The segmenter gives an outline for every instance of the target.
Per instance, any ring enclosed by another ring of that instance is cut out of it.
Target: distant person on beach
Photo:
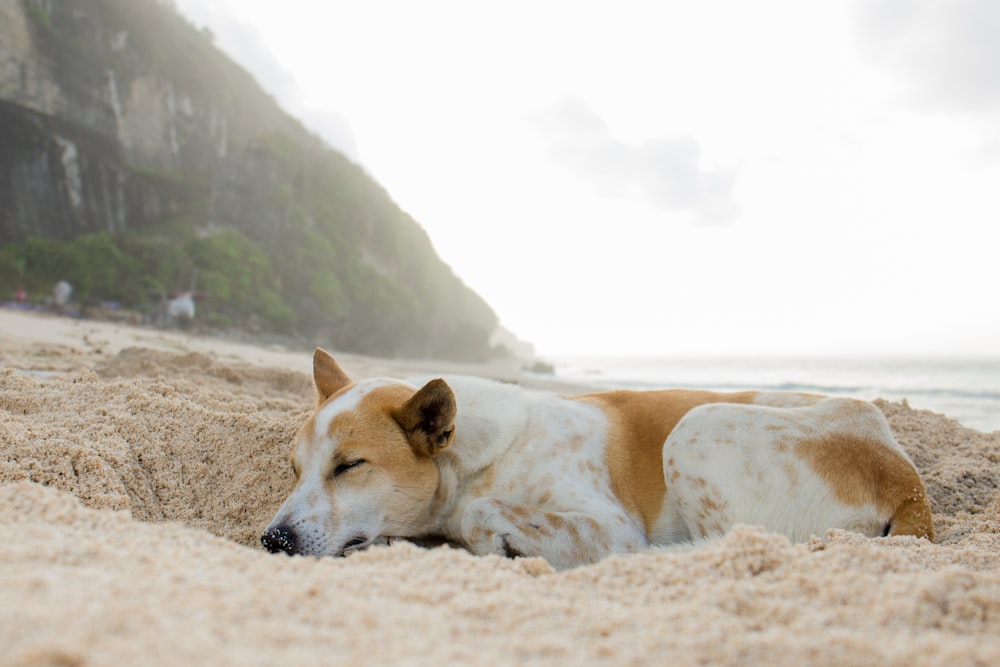
[[[60,280],[55,286],[53,290],[53,302],[56,309],[60,311],[65,310],[69,303],[73,290],[72,285],[65,280]]]
[[[195,304],[192,292],[184,292],[171,299],[168,305],[167,312],[171,321],[176,322],[182,326],[187,326],[195,316]]]

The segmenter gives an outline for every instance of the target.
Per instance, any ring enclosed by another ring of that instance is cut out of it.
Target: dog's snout
[[[286,525],[280,525],[269,529],[261,536],[261,542],[264,548],[272,553],[283,552],[289,555],[294,555],[297,551],[297,537],[294,531]]]

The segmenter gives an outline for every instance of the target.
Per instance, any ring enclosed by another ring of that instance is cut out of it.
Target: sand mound
[[[298,369],[262,367],[187,353],[126,347],[114,355],[59,350],[52,368],[77,370],[47,375],[0,367],[0,527],[0,591],[0,663],[21,665],[302,663],[363,663],[586,664],[1000,664],[1000,435],[973,432],[942,416],[879,401],[899,439],[923,473],[933,505],[938,544],[903,537],[876,541],[837,531],[827,544],[796,545],[755,528],[739,528],[720,541],[689,548],[607,559],[595,565],[557,574],[538,559],[476,558],[450,547],[426,550],[407,544],[372,549],[343,560],[317,560],[268,555],[257,548],[259,534],[291,488],[287,446],[315,400],[304,365]],[[29,368],[41,369],[52,346],[39,348]]]
[[[221,372],[222,365],[195,354],[149,353],[149,363],[136,363],[137,351],[128,349],[110,362],[97,367],[118,376],[106,380],[88,369],[65,377],[37,378],[15,370],[0,369],[0,407],[6,414],[0,425],[0,441],[5,442],[5,457],[0,463],[0,482],[26,479],[67,492],[94,509],[127,510],[133,518],[144,521],[176,520],[249,545],[257,541],[261,524],[267,522],[292,485],[287,459],[288,445],[310,406],[307,376],[299,375],[299,391],[292,394],[276,389],[268,398],[255,399],[270,386],[287,386],[287,372],[243,367]],[[171,356],[178,364],[170,373],[142,379],[119,377],[130,371],[140,374],[161,367]]]

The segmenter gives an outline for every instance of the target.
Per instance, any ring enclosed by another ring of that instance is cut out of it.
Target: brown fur
[[[403,439],[395,415],[399,405],[413,398],[413,390],[403,386],[382,388],[365,396],[358,409],[340,414],[331,422],[330,431],[340,434],[340,444],[327,472],[328,480],[338,465],[362,458],[370,464],[345,472],[337,478],[337,485],[370,483],[373,475],[388,475],[395,491],[386,503],[387,513],[404,526],[418,519],[423,512],[427,511],[439,484],[439,469],[420,447]],[[408,532],[401,526],[397,532]]]
[[[664,478],[662,457],[663,445],[670,433],[685,414],[698,405],[717,402],[750,403],[755,399],[756,392],[721,393],[702,391],[674,390],[644,391],[620,390],[586,395],[579,398],[604,408],[610,419],[606,460],[611,479],[612,489],[628,512],[641,520],[648,535],[652,530],[663,504],[667,488]]]
[[[399,408],[392,411],[393,417],[406,433],[414,451],[425,457],[432,457],[450,445],[453,438],[457,408],[453,392],[444,380],[436,379],[429,382]]]
[[[828,484],[839,501],[854,506],[872,504],[892,517],[890,535],[914,535],[933,540],[933,531],[930,508],[921,479],[910,463],[901,454],[886,447],[883,443],[848,434],[837,434],[818,439],[798,441],[795,446],[795,453],[809,464]]]
[[[349,376],[344,372],[331,355],[324,350],[317,348],[314,353],[313,359],[314,379],[319,398],[319,403],[322,403],[334,394],[351,383]]]

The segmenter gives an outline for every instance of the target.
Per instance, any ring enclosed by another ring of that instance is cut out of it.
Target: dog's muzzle
[[[297,537],[294,531],[284,525],[280,525],[269,529],[261,536],[261,542],[264,548],[273,553],[283,552],[289,555],[293,555],[298,553],[297,546]]]

